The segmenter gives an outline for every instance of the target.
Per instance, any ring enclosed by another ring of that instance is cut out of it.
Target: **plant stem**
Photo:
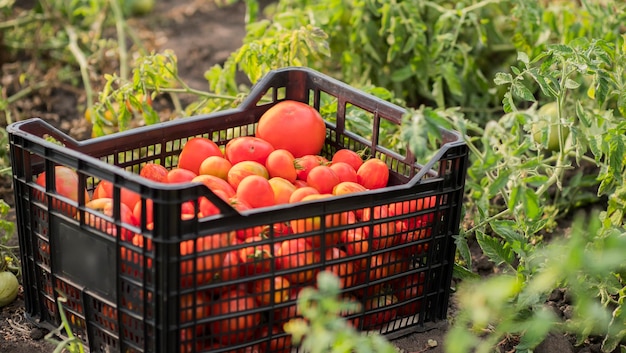
[[[470,233],[494,220],[501,218],[508,215],[512,213],[511,209],[508,208],[492,216],[486,218],[465,232],[466,233]]]
[[[89,74],[88,70],[89,68],[86,57],[79,47],[77,35],[74,29],[71,25],[65,25],[65,29],[68,35],[69,39],[69,44],[68,46],[78,63],[80,69],[81,75],[85,90],[87,102],[87,109],[92,111],[93,103],[93,91],[91,86]]]
[[[110,2],[114,15],[116,26],[120,63],[120,76],[123,81],[127,81],[128,77],[128,65],[127,61],[128,55],[126,46],[125,29],[125,22],[122,11],[118,2],[118,0],[111,0]]]

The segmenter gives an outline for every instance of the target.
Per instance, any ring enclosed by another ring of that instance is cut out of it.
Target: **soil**
[[[244,21],[244,8],[242,2],[229,6],[217,8],[212,1],[200,0],[157,0],[155,10],[144,17],[130,19],[129,23],[137,32],[140,37],[153,45],[155,50],[172,49],[178,57],[180,74],[185,81],[196,89],[209,89],[203,77],[204,71],[216,63],[222,63],[230,53],[239,47],[245,34]],[[83,117],[79,107],[84,104],[84,96],[81,91],[71,87],[62,86],[34,93],[16,104],[14,121],[36,116],[43,118],[78,140],[83,140],[91,137],[91,127]],[[17,300],[0,311],[0,352],[24,353],[29,352],[52,352],[55,346],[44,339],[46,331],[35,326],[25,319],[23,296],[21,290]],[[434,329],[392,340],[401,351],[413,353],[423,352],[442,353],[447,325],[444,321]],[[599,352],[598,342],[592,342],[575,348],[571,337],[552,335],[535,351],[539,353],[556,352],[575,352],[586,353]],[[9,89],[17,85],[16,67],[20,66],[13,62],[3,62],[0,56],[3,85]],[[548,304],[562,315],[567,315],[571,310],[565,293],[556,290]],[[475,270],[485,276],[494,272],[494,266],[478,251],[474,251]],[[10,178],[0,179],[0,197],[13,206],[13,197]],[[450,320],[455,316],[453,297],[448,311]],[[504,341],[501,347],[501,352],[510,351],[511,342]],[[11,244],[16,245],[17,240],[14,236]]]

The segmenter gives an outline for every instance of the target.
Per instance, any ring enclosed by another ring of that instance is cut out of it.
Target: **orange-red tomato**
[[[271,152],[267,158],[265,165],[268,171],[270,178],[275,177],[280,177],[285,179],[292,183],[296,181],[297,177],[297,173],[296,169],[295,158],[292,153],[284,149],[278,149]]]
[[[197,175],[199,172],[200,167],[203,161],[210,156],[222,156],[222,151],[216,143],[209,139],[201,137],[193,138],[187,141],[179,155],[178,163],[178,167],[191,171]]]
[[[311,169],[307,176],[307,184],[313,187],[318,190],[322,194],[331,194],[335,186],[341,182],[339,176],[335,173],[331,167],[324,165],[320,165]]]
[[[159,164],[153,163],[148,163],[142,167],[140,171],[139,175],[150,180],[158,182],[166,182],[168,170],[163,166]]]
[[[54,170],[55,182],[55,189],[57,194],[73,201],[78,202],[78,174],[74,170],[64,166],[55,166]],[[75,207],[70,207],[62,203],[58,200],[53,200],[52,208],[61,210],[65,213],[73,217],[75,216],[77,211]],[[45,188],[46,184],[46,174],[45,172],[38,175],[36,179],[37,184]],[[34,190],[34,197],[38,200],[42,202],[46,201],[45,195],[37,190]],[[90,198],[86,188],[84,194],[85,203],[89,202]]]
[[[167,183],[186,183],[190,181],[197,176],[197,174],[187,169],[181,168],[173,168],[168,172],[167,179]]]
[[[271,143],[263,139],[252,136],[240,136],[231,140],[226,144],[225,151],[225,156],[233,165],[243,161],[254,161],[264,165],[269,155],[274,149]]]
[[[195,177],[190,181],[195,182],[200,182],[207,186],[210,190],[214,192],[219,191],[226,195],[228,199],[229,198],[234,197],[236,193],[234,188],[225,180],[213,175],[203,174]]]
[[[335,173],[339,178],[340,182],[347,182],[345,181],[353,182],[357,183],[357,175],[356,171],[350,164],[343,162],[334,162],[329,166]]]
[[[239,200],[246,202],[253,208],[256,208],[272,206],[276,204],[274,192],[270,183],[265,177],[258,175],[249,175],[241,180],[236,190],[236,195]]]
[[[234,235],[227,233],[220,233],[201,237],[195,240],[185,240],[180,243],[180,256],[193,255],[193,257],[188,259],[182,259],[180,265],[181,281],[182,287],[189,287],[195,285],[201,285],[207,283],[211,283],[215,278],[223,263],[225,252],[215,252],[216,250],[224,248],[230,244]]]
[[[316,268],[312,268],[304,270],[302,267],[317,264],[321,261],[320,253],[308,242],[303,238],[292,238],[282,242],[276,254],[276,265],[279,270],[288,270],[301,269],[301,270],[289,273],[283,274],[284,277],[288,279],[291,284],[300,284],[310,282],[314,279],[318,271]]]
[[[390,217],[389,210],[387,205],[381,205],[383,206],[368,207],[363,209],[362,218],[362,222],[368,222],[373,221],[371,227],[365,227],[367,237],[372,239],[371,241],[373,250],[378,250],[387,248],[394,244],[396,240],[396,221],[383,221]]]
[[[326,128],[324,120],[316,109],[304,103],[291,100],[286,100],[276,104],[265,112],[258,121],[256,132],[256,136],[267,141],[277,149],[285,149],[291,152],[296,158],[309,154],[319,154],[324,145],[326,136]]]
[[[309,173],[314,167],[321,165],[328,165],[328,160],[322,156],[316,155],[305,155],[295,159],[295,163],[297,174],[297,179],[306,181]]]
[[[313,187],[309,186],[305,186],[303,187],[297,188],[291,195],[289,201],[289,203],[293,203],[297,202],[302,201],[303,198],[310,195],[318,195],[320,194],[318,190]]]
[[[371,158],[366,161],[361,165],[357,171],[357,182],[369,189],[376,189],[386,187],[389,179],[389,171],[388,167],[385,162],[377,158]]]
[[[341,162],[346,163],[353,167],[356,172],[363,163],[362,157],[357,153],[349,149],[341,149],[336,151],[333,155],[331,159],[332,164],[340,163]]]

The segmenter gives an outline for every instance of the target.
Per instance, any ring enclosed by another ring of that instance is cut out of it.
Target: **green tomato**
[[[531,131],[532,132],[534,141],[539,144],[543,144],[543,134],[547,132],[547,149],[551,151],[558,151],[560,147],[559,144],[559,128],[564,140],[569,136],[569,128],[559,124],[558,117],[558,106],[556,102],[549,102],[540,107],[537,112],[538,120],[534,122]]]
[[[3,307],[13,302],[16,298],[18,293],[19,283],[16,276],[12,272],[4,271],[0,273],[0,307]]]
[[[130,3],[130,10],[132,15],[144,15],[152,11],[154,7],[155,3],[155,0],[131,0]]]

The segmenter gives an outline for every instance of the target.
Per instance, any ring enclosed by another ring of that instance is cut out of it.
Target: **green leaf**
[[[525,64],[529,64],[529,59],[528,55],[524,52],[520,51],[517,54],[517,60],[520,61]]]
[[[532,102],[536,101],[536,100],[531,91],[523,83],[519,81],[514,81],[511,87],[514,94],[518,97],[527,101],[532,101]]]
[[[526,189],[524,195],[523,202],[524,210],[527,216],[531,220],[535,220],[543,214],[540,204],[539,198],[533,189]]]
[[[448,62],[442,65],[442,73],[445,81],[450,91],[454,95],[459,96],[463,96],[463,92],[461,83],[459,79],[459,72],[455,68],[454,64],[452,62]]]
[[[517,231],[515,226],[515,222],[511,220],[496,220],[489,222],[489,224],[494,233],[495,233],[503,238],[506,242],[511,243],[517,242],[524,243],[526,242],[524,236]]]
[[[571,79],[566,79],[565,83],[565,87],[568,89],[577,89],[579,86],[580,88],[580,83],[577,82]]]
[[[391,80],[394,82],[402,82],[410,78],[415,74],[413,70],[412,65],[409,64],[397,70],[394,70],[391,76]]]
[[[489,236],[482,232],[478,231],[476,233],[476,238],[481,248],[487,257],[493,262],[497,265],[505,264],[511,265],[514,258],[513,253],[511,249],[502,244],[499,240],[493,237]]]
[[[497,85],[502,85],[511,83],[513,80],[512,76],[508,73],[499,72],[495,74],[494,83]]]

